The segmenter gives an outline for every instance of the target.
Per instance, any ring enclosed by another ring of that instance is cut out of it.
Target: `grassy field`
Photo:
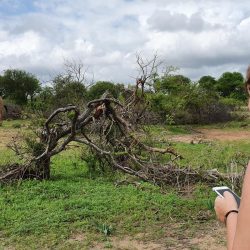
[[[158,187],[119,173],[94,173],[89,171],[88,162],[82,161],[79,156],[79,151],[71,149],[53,158],[52,163],[52,179],[48,181],[25,181],[8,186],[1,186],[0,193],[0,249],[224,249],[225,243],[220,235],[223,230],[216,221],[213,209],[213,201],[215,197],[210,187],[205,186],[202,183],[188,189],[183,193],[170,187]],[[215,168],[225,172],[232,164],[236,165],[240,162],[246,162],[250,155],[250,141],[246,139],[234,141],[204,141],[197,143],[189,143],[170,140],[172,136],[183,136],[193,134],[192,129],[184,127],[151,127],[152,136],[162,144],[172,145],[185,158],[180,161],[180,165],[188,165],[195,168],[200,167],[210,169]],[[15,134],[29,129],[27,122],[17,121],[15,122],[5,122],[0,128],[0,136],[5,139],[0,142],[0,163],[4,164],[15,160],[13,153],[3,145],[9,140],[3,135],[13,136]],[[247,131],[248,127],[233,126],[228,130]],[[132,184],[116,185],[118,181],[126,180]],[[223,130],[228,128],[224,126]]]

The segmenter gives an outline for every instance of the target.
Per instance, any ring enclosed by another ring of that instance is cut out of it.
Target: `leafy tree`
[[[244,78],[242,74],[238,72],[226,72],[222,74],[222,75],[218,80],[217,85],[217,89],[223,97],[232,97],[240,100],[244,100],[246,97],[244,91]]]
[[[55,100],[54,91],[52,87],[46,86],[42,88],[40,92],[36,97],[34,102],[32,106],[32,109],[34,109],[43,113],[50,113],[54,107]]]
[[[167,94],[175,93],[184,91],[184,90],[190,86],[191,82],[191,81],[189,78],[182,75],[168,75],[158,79],[155,83],[155,88],[156,92],[158,92],[160,91]]]
[[[73,104],[75,105],[80,104],[85,101],[86,97],[86,88],[83,83],[74,80],[69,76],[58,75],[53,81],[54,102],[56,106],[63,106],[69,104]]]
[[[12,100],[16,103],[22,105],[27,104],[29,97],[32,101],[36,93],[40,92],[40,85],[38,79],[33,75],[27,72],[22,70],[15,69],[13,70],[9,69],[5,71],[4,72],[3,76],[1,76],[0,81],[0,89],[2,90],[4,97],[8,98]]]
[[[90,100],[98,98],[100,98],[100,97],[104,92],[108,90],[110,93],[114,98],[118,98],[119,95],[124,88],[124,85],[120,84],[115,84],[111,82],[105,81],[98,81],[97,83],[91,86],[88,92],[88,99]]]
[[[199,80],[198,82],[200,87],[205,90],[211,91],[215,91],[217,82],[215,78],[211,76],[207,75],[209,76],[202,76]]]
[[[151,94],[147,95],[150,102],[152,110],[164,116],[165,116],[168,114],[172,116],[174,116],[177,111],[184,108],[185,101],[184,98],[179,95],[172,95],[174,94],[167,95],[161,92],[153,94]]]

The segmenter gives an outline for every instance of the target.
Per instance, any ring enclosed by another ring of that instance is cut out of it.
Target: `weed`
[[[19,123],[15,123],[11,126],[16,129],[19,129],[23,126]]]
[[[113,227],[112,226],[105,223],[103,224],[97,224],[97,228],[99,232],[104,234],[105,237],[110,236],[113,231]]]
[[[209,210],[214,211],[214,201],[210,199],[208,200],[207,201],[207,207]]]

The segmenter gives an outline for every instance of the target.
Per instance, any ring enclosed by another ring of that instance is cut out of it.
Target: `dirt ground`
[[[219,129],[197,129],[194,134],[183,135],[179,135],[168,137],[169,140],[190,143],[194,142],[195,143],[201,141],[212,141],[216,140],[221,141],[228,141],[245,140],[249,140],[250,138],[250,131],[246,130],[246,131],[241,130],[237,131],[231,130],[232,131],[227,131]]]
[[[191,250],[226,250],[225,233],[225,227],[217,222],[214,222],[212,225],[206,226],[197,231],[196,231],[194,235],[179,230],[178,225],[164,227],[166,234],[159,240],[148,240],[148,235],[142,233],[137,235],[133,237],[129,236],[121,237],[109,237],[105,242],[92,245],[89,249],[96,250],[103,250],[108,248],[118,250]],[[74,244],[75,241],[79,243],[84,242],[85,238],[83,234],[78,234],[72,236],[68,241],[68,243]]]
[[[3,129],[5,130],[0,130],[0,150],[6,148],[6,145],[11,141],[12,137],[18,134],[18,131],[16,130],[9,130]]]
[[[211,141],[215,140],[222,141],[228,141],[245,140],[249,140],[250,138],[250,131],[248,130],[231,130],[227,131],[219,129],[196,129],[194,133],[185,135],[177,135],[171,136],[169,135],[165,138],[171,141],[176,141],[190,143],[194,143],[202,141]],[[0,149],[6,148],[6,144],[10,142],[12,137],[16,136],[20,133],[20,129],[0,129]]]

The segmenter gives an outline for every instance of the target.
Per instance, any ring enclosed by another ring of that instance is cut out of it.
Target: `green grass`
[[[183,143],[177,142],[179,143],[173,143],[173,147],[176,149],[179,154],[183,156],[184,159],[180,161],[181,165],[190,166],[194,168],[212,169],[217,168],[219,171],[224,172],[229,168],[231,163],[237,163],[245,165],[250,157],[250,140],[248,141],[237,141],[221,142],[217,142],[194,144]]]
[[[238,166],[246,164],[250,158],[250,141],[247,137],[245,140],[233,141],[228,141],[224,142],[220,141],[205,141],[200,143],[194,144],[182,142],[171,142],[167,140],[172,135],[184,135],[192,132],[199,127],[193,126],[150,126],[150,136],[146,138],[148,144],[151,145],[156,142],[155,146],[162,147],[171,146],[184,158],[179,161],[180,165],[193,167],[194,168],[213,169],[215,168],[222,172],[226,172],[232,163],[238,164]],[[233,130],[237,131],[242,130],[246,130],[246,127],[240,127],[239,122],[233,122],[226,125],[224,122],[223,128],[219,128],[223,124],[218,124],[203,126],[203,128],[211,129],[215,128],[225,130]]]
[[[181,135],[190,134],[194,132],[195,130],[200,128],[205,129],[220,129],[226,131],[232,131],[237,130],[237,131],[241,130],[243,131],[248,130],[249,132],[250,128],[250,118],[239,121],[235,121],[235,120],[223,123],[218,123],[206,125],[158,125],[144,126],[149,129],[152,134],[157,134],[162,133],[166,135]]]
[[[2,149],[0,147],[0,166],[3,165],[11,164],[12,163],[18,161],[18,160],[14,152],[9,149],[4,149],[6,148]]]
[[[22,120],[18,119],[20,120],[5,120],[3,121],[1,126],[0,129],[17,129],[27,127],[29,126],[31,122],[28,120]]]
[[[164,125],[149,125],[145,126],[145,129],[154,135],[159,134],[159,133],[163,135],[172,135],[183,134],[187,134],[191,133],[190,128],[190,126],[178,125],[180,126]]]
[[[53,166],[52,179],[48,181],[24,181],[18,185],[2,186],[0,193],[0,237],[2,246],[13,246],[19,249],[34,249],[46,247],[52,248],[62,246],[74,233],[81,232],[86,236],[85,247],[90,246],[92,240],[101,241],[105,238],[105,228],[112,228],[111,235],[131,235],[141,232],[146,232],[153,234],[155,230],[160,231],[161,224],[169,224],[184,220],[188,223],[195,222],[201,211],[207,211],[214,196],[209,189],[199,185],[196,189],[193,198],[181,197],[173,190],[166,191],[147,183],[142,182],[139,188],[130,185],[115,187],[114,182],[117,178],[123,178],[120,174],[103,176],[98,176],[90,179],[85,163],[79,161],[77,154],[71,156],[68,152],[53,159]],[[206,220],[214,218],[212,214]]]
[[[215,129],[221,129],[230,131],[231,130],[250,130],[250,118],[239,121],[234,121],[234,120],[229,122],[223,123],[218,123],[206,125],[192,125],[193,128],[198,128]]]
[[[111,247],[109,238],[136,235],[142,232],[147,234],[147,239],[153,239],[158,240],[164,238],[166,233],[166,228],[176,234],[188,234],[192,235],[207,223],[213,223],[215,219],[213,208],[213,201],[215,196],[210,187],[200,184],[195,187],[186,195],[181,195],[171,187],[162,188],[137,180],[141,185],[126,185],[116,186],[115,181],[124,179],[135,180],[120,173],[95,173],[88,171],[87,162],[82,161],[79,156],[79,150],[71,149],[59,155],[52,159],[52,179],[47,181],[25,181],[7,186],[0,186],[0,249],[10,248],[21,249],[90,249],[95,242],[103,242],[107,247]],[[246,162],[249,157],[250,141],[225,142],[219,142],[195,144],[179,143],[172,143],[172,146],[185,158],[179,161],[180,165],[210,169],[216,168],[225,172],[232,162]],[[155,126],[149,128],[153,135],[161,133],[176,134],[182,134],[189,133],[187,127],[165,127]],[[10,160],[15,160],[12,152],[7,149],[0,149],[0,164],[4,164]],[[74,235],[83,235],[84,240],[78,241],[71,241]],[[13,123],[5,122],[3,129],[13,129]],[[176,229],[177,224],[181,224],[180,228]]]

